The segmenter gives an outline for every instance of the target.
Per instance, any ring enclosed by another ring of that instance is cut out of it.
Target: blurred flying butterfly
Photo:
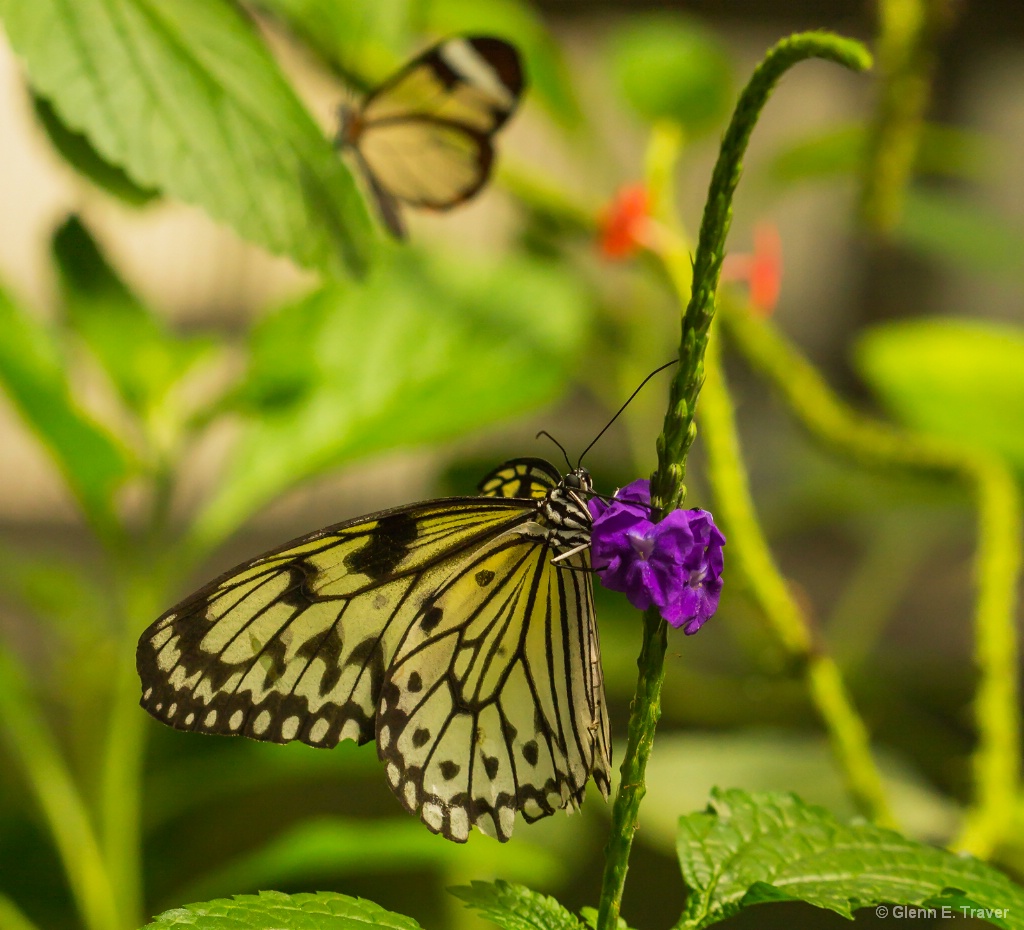
[[[174,728],[330,748],[346,738],[362,744],[373,739],[393,793],[434,832],[463,843],[474,826],[504,842],[511,836],[517,811],[529,822],[581,804],[590,776],[606,798],[609,790],[610,740],[590,573],[591,475],[579,465],[564,476],[544,459],[524,458],[507,462],[482,479],[479,497],[456,497],[409,505],[327,527],[232,569],[165,613],[142,634],[136,654],[145,710]],[[448,43],[420,58],[403,75],[441,58]]]
[[[397,238],[405,236],[399,202],[434,210],[447,210],[472,198],[489,179],[494,156],[491,138],[516,109],[525,83],[518,50],[504,40],[486,36],[463,36],[444,40],[415,58],[368,95],[359,107],[342,106],[337,145],[353,152],[364,173],[384,223]]]

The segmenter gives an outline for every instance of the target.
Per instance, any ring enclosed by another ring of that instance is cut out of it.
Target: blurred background
[[[0,288],[22,322],[0,353],[6,386],[0,398],[0,758],[0,928],[130,927],[173,905],[261,889],[334,890],[369,897],[432,928],[474,924],[444,887],[495,876],[525,882],[576,908],[597,902],[608,809],[594,792],[579,816],[523,825],[506,847],[475,834],[466,848],[444,842],[399,810],[370,745],[326,751],[172,732],[138,710],[132,655],[137,634],[171,603],[234,563],[321,525],[427,497],[470,492],[487,469],[513,455],[559,456],[536,432],[545,428],[578,455],[645,374],[675,353],[679,309],[661,276],[643,257],[602,251],[602,220],[623,185],[643,183],[652,125],[681,127],[675,199],[687,233],[695,235],[717,145],[738,90],[768,47],[790,31],[824,27],[867,41],[883,66],[865,77],[816,61],[788,73],[754,134],[737,198],[729,253],[754,258],[782,290],[763,299],[736,262],[730,291],[786,332],[853,405],[999,458],[1019,480],[1024,471],[1024,22],[1020,2],[589,2],[380,3],[379,7],[267,1],[242,5],[327,136],[348,80],[365,90],[437,36],[469,30],[507,36],[524,48],[531,87],[521,111],[498,138],[499,171],[479,199],[447,215],[409,214],[410,246],[389,251],[365,284],[335,283],[251,244],[201,211],[139,186],[101,159],[28,89],[20,61],[0,38]],[[942,843],[955,834],[970,787],[973,509],[954,484],[887,475],[838,460],[806,437],[760,376],[726,353],[755,501],[779,562],[839,663],[871,732],[897,817],[907,834]],[[727,546],[725,592],[717,618],[697,637],[671,639],[664,709],[623,915],[632,926],[663,928],[677,919],[683,895],[674,856],[675,818],[704,804],[711,785],[794,791],[845,816],[854,814],[803,686],[742,589],[729,585]],[[884,77],[899,70],[899,36],[916,14],[929,19],[910,81],[894,93],[924,110],[911,172],[895,197],[872,196],[871,140],[886,107]],[[653,381],[586,461],[604,492],[652,471],[667,382]],[[621,598],[596,592],[614,737],[622,746],[640,636],[638,617]],[[78,797],[112,866],[118,915],[82,917],[91,854],[71,796]],[[96,506],[88,445],[61,411],[70,404],[124,459],[108,513]],[[689,505],[711,508],[699,435],[689,473]],[[796,906],[757,919],[821,926],[832,918]],[[1024,873],[1024,832],[995,858],[1020,879]]]

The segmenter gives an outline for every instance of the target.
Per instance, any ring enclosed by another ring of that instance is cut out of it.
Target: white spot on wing
[[[300,718],[294,715],[285,719],[281,727],[281,736],[286,742],[295,738],[300,722]]]
[[[233,713],[229,721],[229,727],[233,730],[239,729],[243,721],[244,717],[244,712],[240,709]]]
[[[440,831],[443,821],[443,811],[439,804],[432,802],[428,802],[423,805],[422,812],[422,817],[425,823],[432,829],[436,831]]]
[[[253,730],[258,735],[263,735],[267,729],[270,723],[271,715],[269,711],[264,709],[257,716],[253,724]]]
[[[324,717],[320,717],[313,724],[310,729],[310,739],[316,742],[320,742],[326,735],[330,725],[328,719]]]
[[[463,808],[457,807],[453,807],[450,811],[450,833],[453,838],[460,841],[464,841],[468,838],[469,826],[468,817],[466,812]]]

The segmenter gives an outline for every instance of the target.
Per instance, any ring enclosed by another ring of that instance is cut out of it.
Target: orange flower
[[[726,281],[744,281],[748,282],[751,304],[764,317],[770,316],[777,304],[781,289],[782,267],[781,240],[777,229],[772,223],[760,223],[754,229],[754,250],[752,254],[739,254],[726,256],[721,278]]]
[[[649,239],[650,215],[650,198],[647,190],[641,183],[622,186],[611,202],[602,212],[599,219],[599,246],[602,256],[611,260],[618,260],[630,257],[646,244]]]

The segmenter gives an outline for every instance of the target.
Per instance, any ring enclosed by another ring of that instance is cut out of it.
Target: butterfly
[[[510,839],[517,811],[529,822],[581,804],[589,777],[609,797],[610,741],[589,562],[591,515],[585,502],[593,481],[580,465],[565,475],[540,458],[511,459],[487,475],[479,485],[480,496],[432,500],[377,513],[327,527],[235,567],[166,612],[141,635],[136,656],[145,710],[176,729],[331,747],[342,741],[375,742],[389,785],[403,806],[434,832],[456,842],[466,842],[472,826],[502,841]]]
[[[385,225],[398,238],[406,234],[398,203],[436,210],[447,210],[473,197],[488,180],[494,159],[491,137],[515,111],[524,87],[523,70],[516,47],[500,39],[484,35],[449,38],[426,50],[379,86],[357,107],[341,106],[337,146],[353,153],[364,174]]]

